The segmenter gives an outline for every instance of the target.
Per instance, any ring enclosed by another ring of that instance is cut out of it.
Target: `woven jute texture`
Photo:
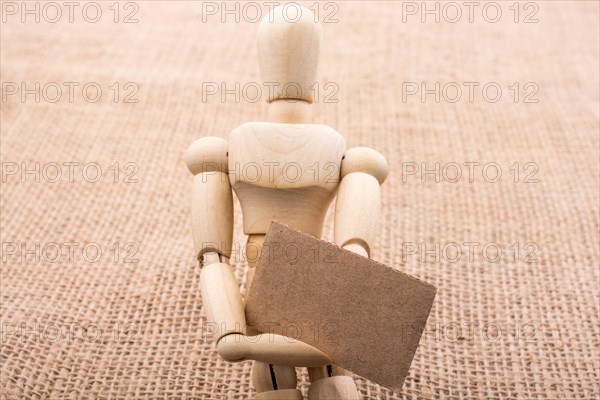
[[[349,147],[370,146],[385,155],[391,167],[382,189],[382,219],[372,258],[436,285],[439,293],[402,393],[394,393],[356,376],[360,394],[367,399],[483,399],[595,399],[600,395],[599,270],[599,142],[599,4],[594,1],[477,3],[474,7],[431,2],[333,2],[316,4],[323,24],[324,44],[314,122],[330,125],[345,136]],[[190,226],[191,177],[182,160],[187,146],[199,136],[224,136],[244,122],[265,119],[267,106],[257,95],[256,7],[233,3],[135,1],[130,3],[79,3],[69,16],[69,5],[3,1],[1,30],[2,118],[2,329],[1,370],[2,398],[11,399],[134,399],[250,398],[252,362],[233,364],[220,360],[205,325]],[[244,291],[246,260],[237,256],[231,263]],[[237,201],[235,243],[245,243]],[[301,390],[306,394],[308,383],[305,369],[297,368]],[[323,238],[332,240],[331,209]],[[240,84],[240,99],[229,93],[222,102],[223,89],[234,90]],[[439,21],[423,11],[440,9]],[[222,14],[225,6],[235,14]]]

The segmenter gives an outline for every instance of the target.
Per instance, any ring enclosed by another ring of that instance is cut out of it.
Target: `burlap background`
[[[598,234],[599,7],[596,1],[538,2],[537,23],[521,22],[534,9],[521,3],[518,24],[511,3],[499,3],[503,13],[499,23],[485,22],[480,3],[470,24],[466,6],[459,22],[420,20],[420,13],[403,21],[402,2],[337,2],[338,9],[320,4],[321,19],[334,11],[338,23],[325,23],[321,82],[333,82],[339,87],[338,102],[315,104],[315,121],[333,126],[347,138],[349,146],[368,145],[382,152],[390,162],[390,177],[383,187],[383,219],[373,258],[434,283],[440,290],[424,337],[401,395],[357,378],[362,395],[371,398],[598,398],[600,392]],[[37,104],[34,95],[9,95],[14,86],[2,84],[2,133],[2,396],[7,399],[28,398],[246,398],[251,395],[250,362],[231,365],[220,360],[202,328],[204,319],[190,232],[189,202],[191,178],[183,163],[184,150],[195,138],[205,135],[224,136],[242,122],[265,118],[266,104],[215,96],[202,101],[202,82],[226,82],[229,88],[259,81],[255,43],[256,23],[211,15],[202,23],[202,3],[138,1],[132,6],[121,5],[117,23],[111,2],[101,3],[103,14],[98,23],[85,22],[79,5],[70,24],[66,6],[58,23],[5,13],[1,31],[2,82],[25,82],[30,89],[56,81],[64,90],[58,103],[50,85]],[[464,89],[461,101],[436,103],[433,95],[402,98],[403,82],[458,83]],[[466,254],[465,242],[479,242],[471,261],[467,254],[453,263],[454,253],[410,255],[414,242],[429,249],[456,242]],[[432,169],[439,162],[441,177],[402,174],[414,162]],[[80,87],[94,81],[104,90],[97,104],[85,101]],[[493,81],[504,90],[497,104],[483,99],[480,88]],[[137,103],[124,103],[127,81],[138,85]],[[34,169],[39,162],[40,175],[7,175],[16,167]],[[533,91],[530,81],[539,86],[536,103],[524,103],[524,95]],[[81,176],[85,163],[97,163],[104,175],[94,184],[94,164]],[[239,258],[234,267],[243,289],[245,262]],[[480,82],[471,103],[464,82]],[[457,173],[450,163],[460,164],[464,177],[457,183],[448,182]],[[65,82],[80,82],[70,103]],[[137,24],[121,22],[137,6]],[[480,163],[470,183],[466,163]],[[62,165],[62,176],[54,183],[53,163]],[[77,162],[72,183],[67,176],[69,162]],[[521,95],[516,103],[511,86],[518,81]],[[499,182],[491,182],[495,165],[503,174]],[[99,262],[90,261],[98,247],[104,252]],[[238,217],[236,241],[245,242]],[[63,257],[53,264],[56,246],[62,247]],[[87,261],[82,255],[82,246],[90,241],[89,252]],[[498,246],[504,251],[500,261],[492,260]],[[124,182],[135,167],[137,182]],[[24,255],[14,248],[33,249],[36,254]],[[118,103],[110,86],[119,82]],[[118,162],[121,170],[116,183],[113,165]],[[67,245],[77,242],[71,261]],[[324,237],[332,238],[330,217]],[[305,371],[297,370],[306,391]],[[47,9],[46,19],[54,18],[54,11]],[[446,9],[448,20],[455,11]]]

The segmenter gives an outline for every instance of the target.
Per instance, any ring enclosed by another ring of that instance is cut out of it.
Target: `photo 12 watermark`
[[[478,342],[495,344],[496,343],[504,345],[509,343],[514,345],[525,344],[538,344],[542,339],[542,335],[541,324],[536,321],[514,321],[510,322],[502,321],[459,321],[441,322],[435,321],[427,324],[424,328],[420,326],[416,325],[407,324],[402,331],[402,335],[411,335],[419,328],[423,329],[423,334],[421,339],[421,343],[431,342],[436,343],[444,342],[457,344]]]
[[[134,162],[115,162],[109,165],[103,165],[97,162],[64,161],[34,162],[25,162],[8,161],[0,163],[1,177],[1,183],[50,183],[54,184],[61,183],[88,183],[93,184],[101,182],[136,184],[140,182],[138,173],[140,169],[138,164]]]
[[[1,256],[3,265],[9,263],[16,265],[57,264],[61,265],[74,264],[80,265],[85,264],[107,263],[120,264],[139,264],[139,242],[82,242],[78,241],[46,242],[3,241],[1,245]]]
[[[61,1],[1,1],[1,23],[45,23],[49,24],[66,23],[70,24],[81,22],[92,24],[96,24],[102,21],[110,21],[114,23],[135,24],[139,23],[139,18],[140,3],[131,1]]]
[[[278,341],[291,344],[299,342],[296,338],[302,337],[315,343],[328,344],[337,344],[338,340],[337,334],[340,332],[338,325],[332,322],[303,324],[293,323],[267,322],[260,325],[260,334],[250,335],[237,334],[246,331],[247,327],[237,322],[232,324],[202,321],[201,332],[204,339],[208,341],[214,338],[215,335],[221,335],[225,333],[232,333],[235,335],[225,335],[220,341],[220,343],[247,343],[249,344],[261,342],[263,344]]]
[[[471,23],[481,22],[491,24],[495,24],[507,19],[515,23],[532,24],[539,22],[539,16],[540,6],[539,2],[527,1],[457,1],[399,1],[402,12],[402,23],[412,22],[427,23],[445,23],[454,24],[462,22]]]
[[[2,103],[7,103],[13,101],[24,103],[99,103],[103,99],[116,103],[139,103],[139,98],[138,98],[140,87],[139,83],[133,82],[114,82],[109,85],[91,81],[85,82],[68,81],[62,82],[22,82],[2,81]]]
[[[71,322],[57,321],[36,322],[16,321],[2,321],[1,326],[1,341],[3,345],[14,339],[21,343],[46,343],[50,344],[61,343],[81,342],[88,343],[135,343],[139,341],[141,332],[139,327],[136,323],[130,322],[103,323],[91,321],[75,321]]]
[[[308,91],[313,103],[338,103],[339,84],[335,82],[327,82],[323,83],[315,82],[311,85],[307,87],[295,82],[290,82],[283,84],[276,82],[247,82],[242,84],[241,82],[202,82],[201,87],[201,98],[203,103],[214,102],[229,103],[256,103],[261,101],[265,101],[270,98],[274,98],[276,93],[281,93],[286,102],[294,103],[300,101],[295,99],[301,99],[306,97]]]
[[[307,165],[303,165],[296,161],[278,162],[280,161],[261,160],[263,161],[241,163],[237,162],[227,163],[203,162],[198,164],[198,169],[204,171],[201,177],[202,182],[206,183],[210,177],[221,171],[226,173],[218,175],[222,181],[243,181],[249,183],[256,183],[260,182],[272,184],[279,182],[296,183],[302,181],[307,183],[322,184],[332,184],[340,182],[341,162],[314,162]]]
[[[520,184],[537,184],[542,181],[539,175],[540,167],[536,162],[528,161],[518,161],[502,164],[492,161],[487,162],[475,161],[425,162],[407,161],[401,163],[401,183],[415,182],[424,183],[439,183],[448,184],[467,183],[471,184],[480,183],[491,184],[505,182]]]
[[[534,104],[539,102],[539,96],[540,86],[535,82],[513,82],[512,84],[504,86],[496,82],[487,82],[466,81],[462,82],[402,82],[402,103],[414,102],[429,103],[468,103],[483,102],[487,104],[494,104],[499,102],[503,99],[516,103]]]
[[[297,2],[287,2],[267,1],[259,2],[251,1],[247,2],[233,1],[222,1],[218,2],[210,1],[201,1],[202,15],[202,22],[218,21],[222,23],[259,23],[265,17],[271,22],[280,18],[289,23],[295,23],[300,21],[305,16],[305,11]],[[303,6],[311,13],[310,18],[316,23],[330,24],[339,22],[338,18],[340,7],[339,2],[328,1],[322,2],[315,1],[312,4]]]
[[[421,263],[432,262],[438,264],[453,264],[457,263],[464,264],[536,264],[540,262],[541,249],[537,243],[532,241],[507,243],[471,241],[453,241],[449,242],[436,242],[432,243],[420,242],[401,242],[401,259],[403,263],[414,261]]]

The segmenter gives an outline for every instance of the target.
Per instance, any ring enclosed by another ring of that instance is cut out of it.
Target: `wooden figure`
[[[285,6],[273,8],[260,24],[258,32],[259,63],[263,81],[275,88],[268,95],[268,122],[249,122],[232,131],[228,141],[215,137],[200,138],[188,148],[185,164],[194,176],[192,198],[192,227],[196,254],[202,266],[201,285],[203,303],[208,322],[217,327],[214,338],[221,358],[233,362],[251,359],[256,361],[253,368],[253,383],[257,392],[256,399],[303,399],[297,387],[295,367],[308,367],[311,382],[310,399],[358,398],[356,387],[349,373],[331,364],[329,357],[312,346],[277,335],[250,331],[246,326],[244,303],[231,267],[228,262],[232,246],[233,226],[232,189],[236,194],[242,207],[244,232],[248,237],[247,249],[249,264],[247,283],[250,291],[257,255],[271,221],[275,220],[320,238],[328,207],[336,195],[334,226],[335,243],[344,248],[368,257],[376,234],[380,210],[380,186],[386,178],[389,166],[383,156],[375,150],[362,147],[347,150],[344,138],[331,127],[311,123],[311,107],[321,44],[321,29],[310,10],[302,7],[299,17],[292,20],[286,15]]]

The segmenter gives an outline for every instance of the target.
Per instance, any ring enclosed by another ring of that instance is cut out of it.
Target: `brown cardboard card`
[[[334,244],[323,241],[272,221],[265,240],[246,304],[247,323],[262,331],[287,336],[314,346],[328,355],[335,364],[393,390],[400,390],[407,375],[434,300],[436,288],[430,284],[374,261],[342,249]]]

